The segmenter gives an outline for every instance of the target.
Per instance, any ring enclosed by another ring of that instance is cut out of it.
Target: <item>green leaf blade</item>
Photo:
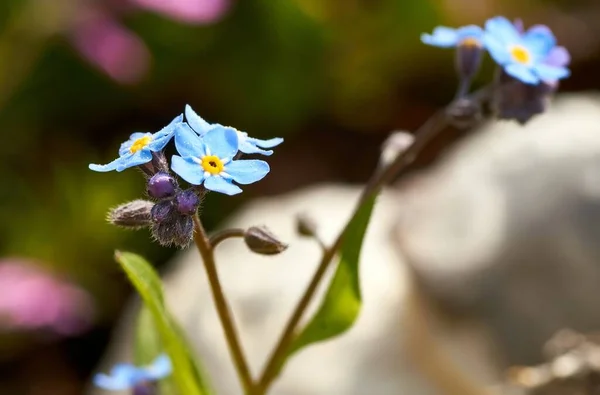
[[[143,258],[135,254],[124,252],[116,252],[115,257],[140,295],[145,306],[150,314],[146,315],[140,315],[138,323],[138,333],[140,337],[136,345],[136,358],[147,359],[152,349],[156,350],[160,347],[156,343],[159,338],[162,346],[171,359],[173,366],[173,381],[176,385],[179,395],[208,395],[210,392],[205,375],[201,372],[189,351],[187,343],[179,327],[170,315],[165,306],[161,279],[149,263]],[[152,318],[153,325],[148,325],[144,328],[139,325],[148,323],[148,315]],[[140,350],[141,342],[147,342],[148,350]],[[158,335],[144,332],[156,330]],[[142,309],[141,314],[145,314]]]
[[[362,304],[362,297],[360,288],[359,269],[359,263],[362,246],[377,196],[371,196],[359,209],[351,220],[343,236],[342,246],[339,251],[340,259],[335,273],[319,307],[308,323],[294,340],[287,357],[306,347],[316,343],[328,340],[344,333],[352,327],[359,316]]]

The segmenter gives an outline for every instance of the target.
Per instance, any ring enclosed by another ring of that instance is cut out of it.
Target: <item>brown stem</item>
[[[232,238],[243,238],[245,234],[245,229],[234,228],[236,229],[226,229],[219,232],[210,237],[209,242],[213,251],[216,247],[216,246],[225,240]]]
[[[214,257],[214,252],[206,233],[197,214],[193,216],[195,230],[194,235],[195,243],[200,253],[207,275],[215,304],[223,329],[227,342],[228,347],[245,394],[254,394],[254,384],[232,317],[231,311],[226,300],[219,280]]]

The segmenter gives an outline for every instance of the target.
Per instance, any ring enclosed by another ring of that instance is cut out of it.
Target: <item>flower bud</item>
[[[153,206],[151,210],[151,219],[153,223],[161,223],[165,222],[170,219],[174,212],[173,205],[171,201],[161,201]]]
[[[119,206],[111,210],[108,215],[108,221],[113,224],[119,226],[136,229],[145,227],[151,225],[151,211],[154,205],[154,202],[143,200],[135,200]]]
[[[167,173],[159,172],[154,175],[150,178],[148,182],[147,187],[148,194],[152,197],[157,199],[161,199],[173,196],[177,188],[177,183],[174,177]]]
[[[307,237],[314,237],[317,232],[317,226],[313,218],[309,217],[309,215],[301,214],[296,217],[296,230],[299,235]]]
[[[278,254],[286,250],[288,246],[280,241],[265,227],[251,227],[245,232],[244,241],[250,250],[256,253],[264,255],[273,255]]]
[[[483,50],[483,43],[478,39],[469,37],[465,39],[457,45],[456,52],[456,59],[455,57],[457,71],[460,77],[466,79],[472,79],[479,70],[482,58]]]
[[[515,120],[521,124],[525,124],[534,116],[542,113],[546,110],[552,95],[558,87],[558,83],[551,84],[543,82],[537,85],[526,84],[508,75],[502,70],[499,75],[496,82],[496,87],[492,99],[492,107],[497,117],[501,119],[511,119]]]
[[[195,191],[191,189],[187,189],[189,190],[182,191],[177,194],[175,198],[175,206],[178,212],[183,215],[193,215],[196,211],[200,203],[200,199]]]
[[[183,216],[173,209],[170,216],[165,220],[161,222],[157,222],[152,225],[151,231],[154,238],[158,243],[164,246],[169,246],[174,245],[183,248],[189,245],[193,237],[193,221],[191,216]]]
[[[450,104],[446,111],[446,114],[450,123],[454,126],[460,129],[468,128],[479,122],[482,118],[481,106],[479,101],[466,97],[464,97],[456,100]]]

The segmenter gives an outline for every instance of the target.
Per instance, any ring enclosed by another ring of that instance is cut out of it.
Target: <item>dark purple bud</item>
[[[450,104],[446,111],[446,114],[450,123],[454,126],[460,129],[471,127],[481,120],[482,118],[481,104],[477,100],[465,97],[456,100]]]
[[[480,39],[473,38],[466,38],[457,46],[456,53],[456,68],[461,78],[469,79],[473,78],[478,71],[481,63],[483,51],[483,46]]]
[[[541,83],[537,85],[526,84],[508,75],[502,70],[499,74],[496,81],[496,87],[492,99],[492,107],[497,117],[501,119],[511,119],[515,120],[521,124],[524,124],[534,116],[544,112],[547,108],[551,97],[556,90],[558,84]]]
[[[173,244],[179,247],[184,248],[188,246],[191,242],[193,237],[194,227],[193,221],[192,217],[188,216],[181,216],[175,223],[175,227],[173,235]]]
[[[157,393],[157,389],[155,383],[146,382],[142,382],[134,386],[132,391],[132,395],[156,395]]]
[[[176,191],[177,187],[177,182],[172,176],[167,173],[159,172],[150,178],[147,185],[147,190],[149,195],[154,198],[159,199],[170,197],[174,195]]]
[[[152,222],[157,223],[162,223],[168,221],[172,216],[175,212],[173,205],[171,201],[161,201],[153,206],[151,210],[151,218]]]
[[[256,253],[264,255],[273,255],[278,254],[286,250],[288,246],[283,243],[266,228],[264,227],[251,227],[245,232],[244,241],[250,250]]]
[[[178,212],[183,215],[193,215],[196,211],[200,203],[200,199],[195,191],[190,189],[178,193],[175,198],[175,206]]]
[[[154,202],[143,200],[136,200],[131,202],[126,203],[115,208],[110,211],[107,218],[109,222],[115,225],[123,227],[136,229],[145,227],[151,225],[151,211],[154,205]]]
[[[160,223],[154,223],[151,230],[154,238],[160,245],[167,246],[175,245],[182,248],[187,247],[193,238],[193,221],[191,216],[184,216],[172,209],[171,215],[168,219]]]

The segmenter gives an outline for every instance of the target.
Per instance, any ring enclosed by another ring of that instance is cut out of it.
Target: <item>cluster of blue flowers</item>
[[[156,133],[133,133],[128,141],[122,144],[119,150],[119,157],[106,165],[90,164],[89,169],[100,172],[115,171],[119,172],[132,167],[137,167],[145,173],[147,180],[147,193],[152,200],[137,200],[113,209],[109,215],[109,220],[114,224],[134,229],[148,227],[154,239],[164,246],[174,245],[185,248],[191,242],[193,235],[193,217],[196,213],[204,195],[208,190],[230,195],[240,194],[243,190],[236,184],[243,185],[251,184],[264,178],[270,171],[269,165],[263,160],[238,158],[247,154],[258,154],[268,156],[274,152],[270,149],[282,143],[284,139],[278,138],[263,140],[249,137],[247,133],[219,124],[210,124],[196,114],[188,104],[185,109],[184,113],[175,118],[171,123]],[[172,139],[179,155],[173,155],[170,162],[166,158],[165,149]],[[182,190],[177,179],[172,173],[191,184],[190,188]]]
[[[152,175],[164,167],[157,164],[161,161],[159,157],[169,142],[174,138],[176,148],[179,154],[172,157],[171,169],[183,179],[193,185],[202,185],[208,190],[231,195],[239,194],[243,190],[232,182],[244,185],[253,183],[264,178],[270,170],[269,165],[263,160],[235,160],[241,154],[255,154],[270,155],[274,152],[268,149],[276,146],[283,142],[282,138],[263,140],[249,137],[247,133],[219,124],[210,124],[196,114],[188,104],[185,109],[185,122],[183,114],[178,116],[167,126],[156,133],[133,133],[128,141],[122,144],[119,150],[119,158],[105,165],[90,164],[89,168],[95,171],[104,172],[116,170],[120,172],[128,168],[140,166]]]
[[[569,76],[570,72],[567,67],[570,62],[570,55],[564,47],[557,45],[556,39],[550,29],[543,25],[536,25],[525,31],[520,20],[513,23],[503,17],[499,16],[487,20],[484,29],[474,25],[465,26],[456,29],[445,27],[436,27],[431,34],[423,34],[421,38],[425,44],[441,47],[478,48],[487,50],[495,62],[499,64],[508,75],[526,84],[534,85],[541,84],[556,85],[558,81]]]

